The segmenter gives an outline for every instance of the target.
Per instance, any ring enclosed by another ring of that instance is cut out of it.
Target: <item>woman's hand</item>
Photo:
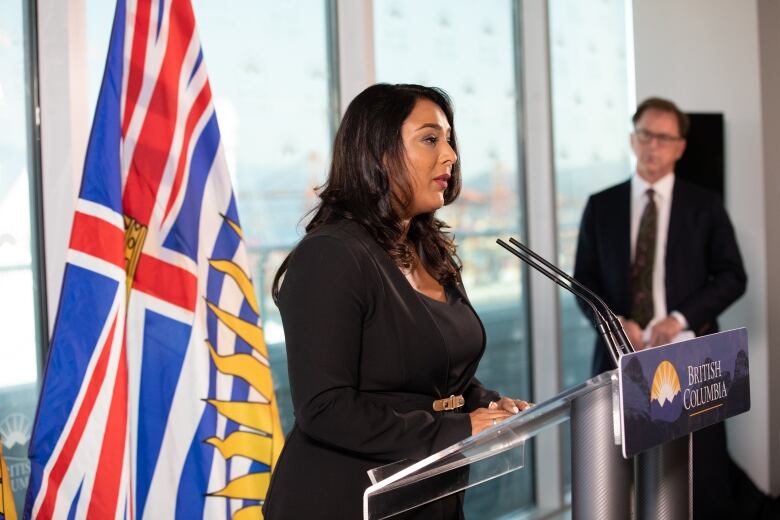
[[[513,414],[502,409],[479,408],[470,413],[472,435],[475,435],[492,426],[512,416]]]
[[[498,401],[490,402],[487,408],[480,408],[474,411],[469,414],[472,428],[472,435],[475,435],[492,426],[524,410],[533,405],[525,401],[503,397]]]
[[[533,404],[522,400],[505,397],[501,397],[498,401],[491,401],[488,406],[488,409],[499,410],[504,410],[513,414],[516,414],[524,410]]]

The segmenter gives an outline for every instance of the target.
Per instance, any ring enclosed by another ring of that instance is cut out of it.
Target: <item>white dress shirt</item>
[[[635,172],[631,179],[631,260],[633,264],[635,250],[641,217],[648,200],[647,191],[652,188],[657,211],[657,222],[655,256],[653,270],[652,288],[654,308],[654,315],[647,327],[647,331],[656,322],[665,318],[670,314],[666,307],[665,274],[665,262],[672,198],[675,176],[673,172],[664,176],[654,184],[649,184]],[[672,311],[671,315],[680,322],[684,330],[689,327],[686,318],[677,311]]]

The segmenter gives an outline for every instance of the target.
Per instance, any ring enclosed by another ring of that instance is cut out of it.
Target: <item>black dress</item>
[[[448,303],[434,301],[415,291],[386,252],[357,224],[347,220],[322,227],[305,237],[292,254],[278,300],[285,331],[289,375],[295,421],[273,475],[264,507],[265,519],[362,519],[362,496],[369,483],[367,470],[402,459],[421,459],[469,436],[472,428],[467,413],[499,398],[499,394],[485,389],[473,376],[485,346],[484,331],[460,284],[447,288]],[[462,493],[420,507],[398,518],[461,519]],[[453,394],[463,394],[467,405],[457,413],[432,411],[432,401]]]

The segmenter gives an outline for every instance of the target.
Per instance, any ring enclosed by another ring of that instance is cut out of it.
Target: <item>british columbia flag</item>
[[[30,448],[31,474],[24,518],[164,519],[173,518],[258,518],[272,468],[281,450],[282,433],[248,260],[190,0],[119,0],[71,233],[62,293]]]

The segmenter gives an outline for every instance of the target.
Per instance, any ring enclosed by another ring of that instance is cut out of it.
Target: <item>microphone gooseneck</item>
[[[603,315],[598,309],[593,301],[575,286],[564,283],[557,275],[558,274],[554,269],[550,269],[552,273],[537,263],[531,255],[527,254],[523,251],[519,251],[510,246],[500,238],[495,241],[505,249],[563,288],[572,293],[586,303],[591,309],[594,317],[596,328],[607,344],[609,351],[617,367],[619,364],[619,358],[624,352],[614,337],[608,322]]]
[[[583,290],[594,299],[606,313],[610,330],[618,341],[620,350],[625,354],[636,351],[627,336],[624,329],[617,316],[598,295],[583,284],[555,265],[548,261],[526,246],[512,237],[509,237],[510,242],[541,263],[574,286],[575,285]]]

